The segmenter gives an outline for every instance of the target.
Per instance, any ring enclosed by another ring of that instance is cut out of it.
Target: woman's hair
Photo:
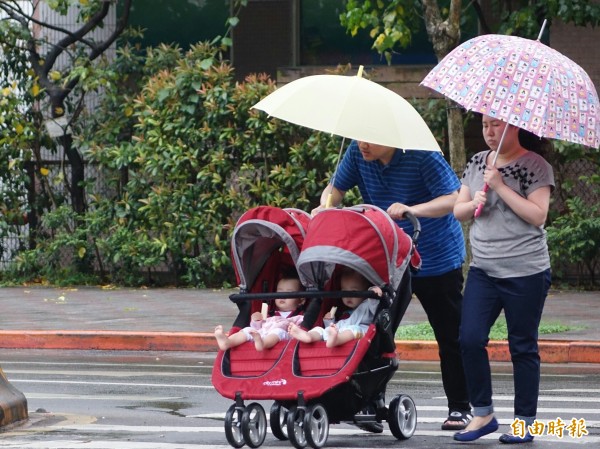
[[[518,137],[520,145],[524,148],[528,150],[536,153],[540,155],[546,159],[548,154],[553,148],[553,144],[548,138],[540,137],[524,129],[520,128],[518,133]]]

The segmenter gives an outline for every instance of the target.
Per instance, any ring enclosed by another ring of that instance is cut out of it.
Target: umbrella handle
[[[333,205],[333,192],[330,192],[327,197],[325,207],[327,209],[331,208]],[[332,188],[333,190],[333,187]]]
[[[479,204],[474,214],[474,218],[476,218],[480,215],[484,205],[483,203],[481,204]],[[487,192],[489,190],[489,186],[486,182],[483,187],[483,192]]]

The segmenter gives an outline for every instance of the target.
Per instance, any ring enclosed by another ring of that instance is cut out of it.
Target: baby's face
[[[286,299],[275,299],[275,303],[277,310],[284,312],[293,311],[298,308],[302,301],[302,299],[298,298],[290,298]]]
[[[297,292],[302,290],[302,286],[299,280],[295,279],[281,279],[277,285],[277,292],[286,293],[293,292]],[[277,310],[284,311],[292,311],[296,309],[304,300],[300,298],[286,298],[284,299],[275,299],[275,305]]]
[[[340,282],[340,286],[342,291],[367,291],[369,287],[368,283],[360,277],[354,276],[343,276]],[[341,299],[345,306],[353,309],[357,307],[363,302],[365,298],[349,297],[345,297]]]
[[[343,304],[348,307],[352,309],[356,308],[357,307],[363,302],[365,298],[351,297],[343,297],[342,300]]]

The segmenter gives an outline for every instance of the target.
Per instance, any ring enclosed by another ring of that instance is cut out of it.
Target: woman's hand
[[[500,187],[504,185],[504,182],[501,174],[495,166],[488,165],[485,170],[483,179],[486,184],[488,184],[489,188],[496,190]]]
[[[473,210],[476,210],[479,205],[484,205],[487,201],[487,196],[486,192],[482,191],[476,191],[472,201],[473,206]]]

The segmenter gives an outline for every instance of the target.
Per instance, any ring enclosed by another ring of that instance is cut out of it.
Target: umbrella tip
[[[362,65],[360,65],[358,71],[357,75],[358,77],[362,77],[363,72],[364,68],[364,66]]]
[[[543,24],[542,23],[541,29],[538,36],[537,41],[540,41],[542,37],[544,30],[547,24],[547,19],[544,19]]]

